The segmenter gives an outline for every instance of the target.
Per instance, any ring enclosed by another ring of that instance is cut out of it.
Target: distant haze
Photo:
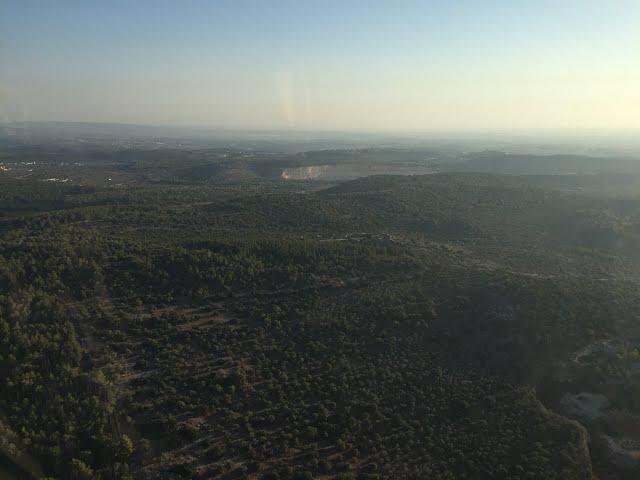
[[[113,0],[106,2],[0,0],[0,121],[78,121],[284,129],[353,129],[394,130],[572,128],[640,128],[640,0],[442,1],[260,1],[129,1]]]

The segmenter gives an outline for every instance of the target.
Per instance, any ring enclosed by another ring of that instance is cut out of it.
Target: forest
[[[191,153],[184,167],[176,168],[177,159],[116,162],[110,154],[92,161],[121,185],[91,181],[87,173],[66,183],[0,175],[0,477],[11,479],[127,480],[232,478],[265,479],[635,479],[640,473],[640,197],[633,193],[636,177],[606,174],[513,176],[465,171],[414,175],[374,175],[343,182],[283,180],[271,174],[278,165],[352,162],[359,155],[378,163],[389,151],[326,151],[305,154],[253,156],[233,164],[225,152]],[[431,152],[397,153],[403,162],[418,162]],[[201,162],[202,155],[221,160]],[[56,174],[52,163],[44,175]]]

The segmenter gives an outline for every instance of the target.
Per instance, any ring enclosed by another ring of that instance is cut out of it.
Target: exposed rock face
[[[287,168],[282,171],[281,176],[282,179],[293,180],[307,180],[314,179],[319,177],[327,170],[327,166],[311,166],[301,167]]]

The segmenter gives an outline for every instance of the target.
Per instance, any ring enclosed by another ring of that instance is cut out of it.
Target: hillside
[[[486,151],[468,154],[466,162],[454,168],[464,171],[485,172],[516,175],[560,175],[609,173],[640,174],[640,163],[638,159],[612,157],[597,157],[582,155],[535,155],[515,154],[496,151]]]
[[[0,316],[2,368],[2,469],[34,479],[44,473],[65,478],[311,478],[486,478],[589,479],[604,472],[629,480],[638,473],[632,441],[637,441],[640,384],[636,366],[640,342],[638,261],[639,207],[637,197],[585,196],[546,187],[547,182],[477,174],[441,174],[420,176],[373,176],[320,189],[307,182],[253,182],[205,185],[145,185],[128,189],[73,188],[65,185],[19,183],[3,190],[3,208],[14,206],[2,221],[0,244]]]

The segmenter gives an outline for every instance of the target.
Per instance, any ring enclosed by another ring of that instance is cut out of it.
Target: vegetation
[[[638,463],[611,461],[606,439],[633,441],[640,405],[635,399],[640,389],[635,363],[640,353],[638,250],[640,235],[640,198],[568,192],[544,177],[517,178],[454,173],[412,177],[374,176],[333,186],[259,179],[237,183],[142,182],[119,189],[5,179],[0,197],[0,440],[0,474],[12,478],[130,479],[225,478],[288,479],[316,478],[587,479],[606,470],[622,478],[637,478]],[[566,394],[584,391],[607,397],[608,413],[588,418],[565,408]]]

